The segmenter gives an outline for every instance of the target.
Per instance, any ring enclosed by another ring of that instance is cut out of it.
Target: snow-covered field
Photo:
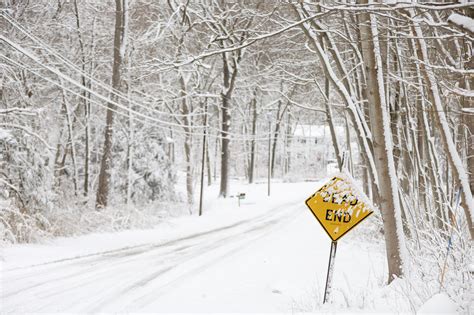
[[[204,215],[175,218],[152,229],[88,235],[74,238],[62,238],[38,245],[17,245],[2,249],[1,310],[3,314],[29,312],[77,312],[84,313],[107,312],[305,312],[414,312],[419,306],[412,305],[406,295],[405,284],[401,279],[385,287],[387,269],[382,236],[377,234],[377,219],[370,217],[339,241],[335,267],[332,299],[330,303],[322,305],[330,244],[330,240],[304,204],[304,200],[321,186],[321,182],[273,183],[271,198],[266,195],[267,184],[248,185],[232,183],[233,193],[246,192],[246,198],[238,208],[236,198],[216,199],[215,187],[208,189]],[[426,311],[454,312],[455,308],[446,296],[442,295],[426,307]]]

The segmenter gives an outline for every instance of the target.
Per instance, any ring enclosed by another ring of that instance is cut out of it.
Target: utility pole
[[[203,215],[202,214],[203,195],[204,177],[205,162],[206,156],[206,146],[207,126],[207,120],[208,116],[207,109],[208,103],[207,105],[207,100],[205,100],[204,115],[204,129],[203,134],[202,153],[201,174],[200,187],[200,191],[199,212],[199,216]]]
[[[267,177],[268,184],[268,188],[267,192],[268,196],[270,196],[271,188],[271,118],[269,114],[268,116],[269,122],[268,129],[269,127],[268,134],[268,179]]]

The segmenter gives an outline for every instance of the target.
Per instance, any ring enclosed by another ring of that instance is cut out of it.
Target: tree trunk
[[[219,196],[226,198],[228,194],[229,159],[230,151],[229,145],[230,143],[230,137],[229,132],[231,119],[229,111],[229,100],[226,94],[222,94],[222,117],[221,134],[222,138],[221,143],[221,172],[220,189]]]
[[[291,165],[292,145],[292,134],[291,119],[292,117],[290,109],[289,112],[287,116],[287,126],[285,136],[286,134],[286,149],[287,147],[286,154],[285,167],[284,171],[285,175],[289,173],[291,169]]]
[[[359,108],[354,101],[355,95],[351,93],[351,89],[348,90],[338,77],[334,71],[327,55],[320,44],[316,39],[317,37],[308,25],[302,24],[300,26],[308,39],[310,44],[316,51],[321,61],[321,65],[325,70],[326,75],[330,78],[331,83],[335,86],[336,90],[346,104],[353,126],[357,133],[357,137],[363,158],[365,163],[368,167],[370,177],[375,182],[374,187],[378,186],[375,162],[374,161],[372,151],[372,146],[368,132],[368,128]],[[294,4],[292,7],[297,16],[302,20],[303,17]],[[337,58],[336,64],[343,69],[341,60]],[[329,50],[336,50],[336,48],[329,46]],[[377,191],[374,191],[374,195],[377,196]]]
[[[272,144],[271,165],[271,175],[272,179],[274,177],[274,173],[276,156],[276,149],[279,135],[281,127],[281,123],[284,116],[285,112],[288,107],[288,102],[283,109],[282,111],[281,108],[281,102],[279,102],[276,121],[275,128],[273,135]],[[289,96],[290,98],[293,92],[291,92]]]
[[[250,184],[254,182],[255,168],[256,143],[255,136],[256,138],[257,122],[258,115],[257,112],[257,103],[256,90],[255,88],[253,97],[251,102],[252,118],[252,125],[251,138],[250,153],[249,174],[249,182]]]
[[[128,122],[127,147],[126,164],[127,170],[126,193],[126,204],[129,205],[131,204],[132,189],[133,183],[132,179],[133,169],[134,146],[135,138],[135,134],[134,117],[131,111],[133,108],[131,100],[131,92],[130,83],[127,86],[127,92],[128,106],[130,110],[128,114]],[[127,78],[129,82],[132,82],[130,75],[131,71],[130,67],[131,63],[131,54],[129,55],[128,70],[128,76]]]
[[[325,81],[324,98],[325,98],[324,103],[325,104],[326,116],[330,131],[333,146],[339,170],[340,169],[342,169],[343,163],[339,145],[337,137],[334,123],[333,119],[332,110],[330,104],[329,105],[330,99],[330,82],[328,77],[326,73]],[[350,142],[348,145],[350,146]]]
[[[403,271],[405,245],[398,190],[398,183],[395,170],[390,123],[390,117],[386,102],[382,60],[379,43],[377,22],[374,15],[366,13],[361,15],[362,21],[360,28],[364,62],[366,69],[370,120],[373,139],[374,157],[379,181],[379,206],[382,212],[389,276],[389,282],[403,275]],[[360,3],[368,3],[366,0]]]
[[[73,178],[72,176],[74,191],[74,195],[77,196],[78,186],[78,176],[77,165],[76,160],[77,162],[76,148],[75,139],[73,131],[73,125],[74,123],[71,117],[70,105],[67,99],[65,90],[62,88],[62,96],[64,107],[66,118],[68,129],[68,138],[67,147],[70,147],[72,165],[73,169]],[[64,84],[60,77],[59,80]]]
[[[207,185],[210,186],[211,186],[212,182],[212,174],[210,156],[210,144],[209,146],[210,140],[208,135],[208,139],[206,143],[206,155],[205,153],[206,158],[206,162],[207,178]]]
[[[221,144],[221,176],[219,196],[226,198],[228,195],[229,167],[230,153],[230,133],[229,135],[231,121],[230,110],[232,93],[234,89],[238,71],[238,63],[240,62],[241,50],[234,52],[238,55],[231,58],[225,52],[222,54],[223,62],[223,80],[224,90],[221,94],[222,106],[222,118],[221,135],[222,139]],[[232,61],[232,66],[230,63],[230,58]]]
[[[179,76],[179,82],[181,89],[180,93],[181,103],[181,114],[183,115],[182,122],[183,129],[184,133],[184,146],[186,169],[186,181],[187,201],[189,205],[194,204],[194,173],[192,151],[192,145],[193,141],[192,134],[192,119],[191,115],[192,109],[188,103],[187,94],[187,88],[184,79],[183,75],[180,71]]]
[[[89,123],[90,105],[88,99],[87,91],[84,88],[81,92],[84,111],[85,126],[84,131],[85,142],[84,163],[84,174],[83,193],[87,198],[89,191],[89,169],[90,147],[89,143],[90,131]],[[80,17],[77,2],[77,0],[74,0],[74,12],[76,20],[76,28],[78,39],[81,61],[81,69],[83,73],[81,75],[81,82],[82,86],[86,88],[87,84],[85,75],[86,69],[86,58],[84,48],[84,42],[82,36],[81,30]]]
[[[472,199],[472,194],[468,175],[460,156],[456,149],[446,115],[442,103],[438,86],[437,81],[431,68],[426,66],[429,61],[426,44],[423,38],[423,33],[419,25],[415,20],[413,27],[414,32],[417,39],[418,51],[418,58],[422,61],[421,68],[426,81],[428,85],[427,92],[435,109],[436,124],[440,132],[442,141],[448,160],[451,165],[453,177],[455,178],[456,182],[462,189],[462,202],[471,239],[474,239],[474,227],[473,223],[474,203]],[[414,12],[409,9],[410,16],[414,17]]]
[[[96,208],[102,208],[107,206],[110,190],[110,171],[112,167],[112,146],[115,105],[111,103],[107,103],[106,123],[103,150],[100,166],[100,170],[98,182],[98,187],[96,197]],[[126,44],[126,29],[128,10],[127,0],[115,0],[116,9],[115,16],[114,50],[113,58],[112,89],[117,92],[120,91],[122,66]],[[112,100],[118,100],[114,93],[111,97]]]

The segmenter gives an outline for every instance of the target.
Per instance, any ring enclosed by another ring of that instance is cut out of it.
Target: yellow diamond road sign
[[[309,198],[306,200],[306,204],[332,240],[336,241],[345,234],[370,215],[373,211],[368,203],[361,200],[361,196],[357,196],[354,188],[350,180],[341,175],[334,177]]]

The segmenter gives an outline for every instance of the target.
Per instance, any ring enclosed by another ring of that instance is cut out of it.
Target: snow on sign
[[[306,204],[332,240],[336,241],[348,232],[358,224],[370,215],[373,211],[368,203],[361,200],[362,197],[356,193],[351,180],[341,174],[334,177],[310,197],[306,200]]]

